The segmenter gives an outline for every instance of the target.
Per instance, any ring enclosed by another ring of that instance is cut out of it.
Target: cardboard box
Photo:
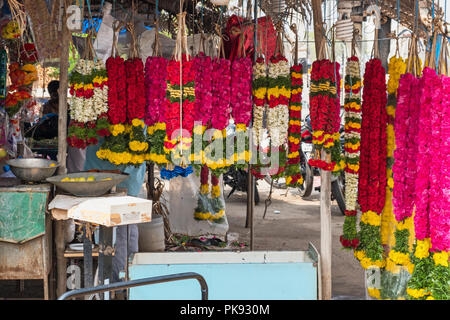
[[[115,226],[131,224],[143,223],[151,221],[152,207],[152,201],[140,198],[128,196],[124,196],[122,197],[101,197],[85,201],[69,209],[68,213],[68,217],[77,220],[93,223],[110,227]]]

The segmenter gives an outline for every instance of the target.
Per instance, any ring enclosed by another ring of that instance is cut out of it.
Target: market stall
[[[380,299],[447,299],[449,234],[447,147],[448,36],[441,9],[433,10],[431,23],[419,19],[418,0],[413,11],[415,22],[408,38],[409,46],[406,62],[397,47],[392,58],[382,41],[400,40],[399,32],[383,40],[380,10],[361,2],[354,5],[364,7],[364,16],[376,17],[373,38],[367,40],[373,47],[369,58],[363,57],[358,43],[360,34],[353,31],[353,21],[341,15],[331,27],[323,23],[321,1],[295,1],[274,7],[271,1],[247,1],[247,7],[230,12],[226,3],[181,1],[174,7],[163,1],[144,4],[136,0],[125,7],[87,1],[74,6],[86,18],[87,26],[70,22],[69,1],[65,1],[60,21],[42,20],[41,12],[50,12],[45,1],[29,2],[8,1],[12,14],[1,30],[9,56],[0,54],[4,98],[0,143],[7,150],[12,173],[29,184],[0,192],[1,202],[16,197],[42,192],[47,194],[41,205],[29,210],[30,216],[40,216],[39,232],[18,240],[16,233],[12,238],[17,244],[44,235],[42,245],[51,238],[42,219],[48,209],[55,223],[55,238],[58,296],[65,292],[67,275],[65,221],[75,221],[83,237],[84,288],[95,285],[92,245],[100,237],[98,248],[99,284],[112,279],[113,258],[121,259],[120,271],[131,269],[131,279],[177,270],[189,271],[197,257],[205,262],[194,267],[203,274],[210,264],[218,265],[217,272],[241,273],[242,284],[251,271],[246,263],[261,265],[261,272],[246,283],[251,286],[275,267],[309,283],[302,293],[294,290],[301,284],[282,280],[292,293],[288,296],[260,296],[265,298],[332,299],[331,182],[334,177],[345,177],[345,219],[340,243],[351,251],[366,271],[367,296]],[[167,239],[173,233],[196,237],[210,235],[225,239],[229,228],[222,176],[230,170],[239,170],[246,176],[247,204],[247,224],[250,229],[250,251],[254,249],[254,186],[257,179],[284,179],[287,188],[304,188],[306,166],[321,172],[320,211],[321,234],[320,255],[313,249],[285,254],[267,253],[268,261],[258,253],[223,253],[223,259],[200,254],[135,253],[129,261],[128,243],[131,227],[151,221],[151,212],[163,215]],[[26,161],[37,156],[26,146],[23,123],[31,120],[35,104],[31,87],[36,78],[37,61],[60,66],[57,127],[58,151],[57,163],[47,160],[35,165]],[[302,64],[298,58],[300,32],[289,16],[303,14],[314,21],[315,60]],[[311,158],[307,160],[301,148],[303,112],[306,104],[311,120],[313,149]],[[33,180],[14,171],[15,161],[29,163],[23,168],[54,171]],[[72,152],[84,154],[83,172],[67,174],[67,160]],[[113,228],[126,231],[125,255],[112,242]],[[231,298],[228,283],[215,283],[211,297]],[[150,200],[138,199],[148,165]],[[419,60],[418,49],[423,33],[428,34],[425,61]],[[17,216],[15,209],[4,207],[9,225],[15,225]],[[143,8],[155,10],[151,23],[141,21]],[[344,59],[337,49],[338,40],[352,53]],[[160,191],[154,188],[154,167],[159,171]],[[130,291],[135,298],[151,292],[144,288]],[[400,5],[397,1],[398,25],[411,15],[400,15]],[[266,291],[275,292],[278,284],[267,281]],[[177,288],[160,286],[168,298]],[[0,241],[8,238],[9,227],[0,230]],[[42,261],[48,261],[47,249],[40,246]],[[47,278],[49,267],[43,262],[44,268],[39,277]],[[99,27],[94,23],[93,12],[103,19]],[[39,31],[46,27],[53,31],[43,36]],[[33,24],[32,29],[23,18],[28,15]],[[242,297],[249,298],[256,292],[243,292]],[[352,12],[352,7],[341,5],[340,9]],[[287,36],[287,28],[294,34],[294,41]],[[93,237],[96,226],[100,231],[99,237]],[[423,274],[431,274],[432,280],[424,279]],[[352,27],[349,33],[342,21]],[[419,129],[419,116],[425,127]],[[52,22],[59,23],[60,29],[56,30]],[[309,97],[302,96],[307,88]]]

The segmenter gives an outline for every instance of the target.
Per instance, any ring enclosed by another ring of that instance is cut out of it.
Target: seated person
[[[48,85],[47,89],[50,96],[50,100],[45,103],[43,107],[42,117],[38,123],[33,126],[26,129],[25,136],[27,137],[31,137],[36,140],[47,139],[52,139],[58,136],[58,124],[59,102],[59,97],[58,93],[59,87],[59,81],[53,80]],[[69,118],[68,121],[69,124]]]

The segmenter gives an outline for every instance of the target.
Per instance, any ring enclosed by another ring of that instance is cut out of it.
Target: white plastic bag
[[[114,32],[113,27],[114,18],[111,14],[112,5],[108,2],[105,2],[103,8],[103,16],[102,21],[93,46],[97,56],[97,58],[103,60],[104,64],[106,61],[111,55],[111,52]]]
[[[186,177],[179,176],[168,180],[164,180],[166,187],[160,200],[165,203],[169,211],[168,217],[171,230],[174,234],[180,234],[195,237],[209,235],[213,235],[221,237],[225,237],[229,227],[227,219],[225,214],[221,223],[215,223],[208,220],[199,221],[194,218],[194,213],[198,200],[200,185],[200,179],[194,172]],[[223,191],[221,191],[221,199],[224,203]],[[220,180],[220,185],[223,185]]]

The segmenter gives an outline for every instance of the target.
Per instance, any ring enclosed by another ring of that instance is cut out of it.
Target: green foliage
[[[383,259],[383,254],[384,250],[381,244],[380,233],[380,227],[374,226],[360,222],[360,230],[358,234],[358,237],[360,240],[357,250],[364,250],[367,257],[374,261]]]

